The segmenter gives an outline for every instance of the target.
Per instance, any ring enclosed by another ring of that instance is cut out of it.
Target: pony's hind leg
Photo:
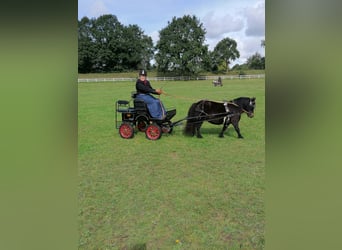
[[[197,138],[203,138],[203,137],[200,132],[200,129],[203,122],[199,122],[201,123],[197,123],[195,126],[195,130],[196,132],[195,131]]]

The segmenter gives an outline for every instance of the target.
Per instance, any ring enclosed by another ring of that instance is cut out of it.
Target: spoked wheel
[[[138,117],[140,118],[137,118],[136,126],[140,132],[145,132],[147,128],[148,124],[148,122],[147,118],[143,117]]]
[[[147,127],[145,133],[147,138],[151,140],[157,140],[161,137],[162,133],[161,127],[156,124],[152,124],[148,126]]]
[[[120,125],[119,129],[119,133],[121,137],[125,139],[129,139],[134,137],[134,130],[132,125],[128,123],[124,123]]]

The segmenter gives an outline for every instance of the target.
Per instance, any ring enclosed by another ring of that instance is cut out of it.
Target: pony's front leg
[[[230,119],[229,118],[225,118],[224,125],[219,135],[220,138],[223,138],[224,137],[224,133],[228,127],[230,123]]]
[[[239,123],[233,124],[234,127],[236,132],[237,132],[238,136],[238,138],[241,138],[242,140],[243,137],[240,132],[240,130],[238,124]]]

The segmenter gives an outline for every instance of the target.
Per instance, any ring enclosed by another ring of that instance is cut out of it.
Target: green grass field
[[[176,107],[177,114],[173,121],[186,117],[188,109],[193,102],[203,99],[221,101],[243,96],[255,96],[257,105],[254,118],[248,118],[244,113],[239,124],[244,139],[238,139],[234,127],[229,127],[224,138],[217,137],[222,127],[204,122],[202,128],[203,139],[192,138],[183,136],[182,131],[184,124],[176,127],[171,135],[163,135],[160,140],[152,141],[146,139],[144,133],[138,131],[132,139],[126,140],[121,138],[115,126],[115,100],[130,100],[130,93],[135,90],[135,82],[99,83],[79,83],[78,102],[79,187],[79,249],[264,249],[265,219],[264,201],[265,185],[265,79],[245,80],[225,80],[222,87],[213,87],[210,81],[150,82],[155,89],[161,87],[169,94],[160,96],[166,107]]]

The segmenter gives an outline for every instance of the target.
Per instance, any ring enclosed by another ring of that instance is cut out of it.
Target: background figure
[[[150,113],[153,118],[161,119],[161,120],[165,118],[166,111],[164,106],[161,101],[157,98],[151,95],[152,94],[160,95],[164,92],[160,89],[153,89],[150,83],[146,78],[147,74],[146,70],[140,70],[139,73],[139,78],[136,83],[137,98],[143,99],[146,104],[148,109]]]

